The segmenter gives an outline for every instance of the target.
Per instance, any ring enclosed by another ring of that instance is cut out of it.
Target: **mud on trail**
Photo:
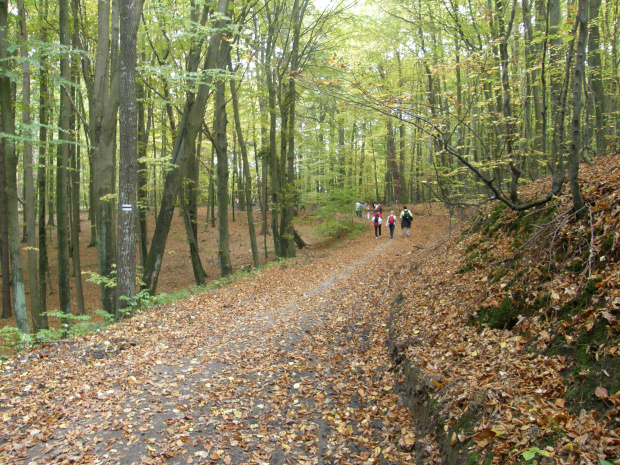
[[[440,216],[415,219],[411,238],[402,238],[399,229],[392,241],[387,233],[378,241],[371,231],[330,249],[311,252],[240,279],[226,287],[144,312],[132,319],[90,336],[26,353],[5,366],[0,377],[1,416],[0,462],[14,464],[71,463],[131,464],[184,463],[243,464],[379,464],[413,463],[416,439],[410,412],[402,406],[394,389],[394,375],[386,344],[389,306],[382,306],[390,281],[389,256],[420,253],[416,247],[433,242],[445,234],[446,218]]]

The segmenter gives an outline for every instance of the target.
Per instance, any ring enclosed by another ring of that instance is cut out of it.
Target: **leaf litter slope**
[[[390,266],[403,272],[396,273],[386,301],[400,291],[406,304],[393,307],[392,336],[398,358],[418,373],[419,386],[434,406],[433,416],[440,421],[437,434],[445,436],[444,456],[463,449],[488,463],[520,463],[535,457],[543,463],[570,464],[620,464],[620,372],[620,153],[597,158],[592,166],[581,165],[581,185],[590,208],[583,221],[575,218],[569,191],[538,211],[521,213],[503,211],[499,205],[490,206],[464,234],[424,250],[412,260],[396,256]],[[480,318],[486,310],[508,317],[497,328],[468,324]],[[548,179],[524,187],[522,194],[532,196],[548,188]]]
[[[405,463],[413,461],[414,434],[410,414],[393,391],[393,375],[386,347],[388,307],[381,305],[389,282],[387,259],[413,244],[404,238],[375,240],[370,232],[331,249],[315,251],[241,279],[227,287],[145,312],[126,322],[70,344],[62,344],[25,354],[5,366],[0,382],[2,425],[0,459],[3,463],[28,464],[55,463],[300,463]],[[441,219],[420,225],[417,245],[438,238],[446,223]]]

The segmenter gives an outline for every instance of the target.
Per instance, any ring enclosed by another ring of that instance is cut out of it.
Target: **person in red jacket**
[[[390,238],[393,239],[394,231],[397,219],[397,218],[394,213],[394,211],[391,211],[391,212],[387,219],[387,224],[389,228],[390,232]]]
[[[375,235],[376,239],[380,238],[381,236],[382,215],[380,211],[376,211],[373,215],[373,219],[372,219],[375,229]]]

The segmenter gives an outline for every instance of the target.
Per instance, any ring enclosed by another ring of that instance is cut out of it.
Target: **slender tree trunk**
[[[70,222],[71,244],[73,272],[75,283],[75,287],[77,310],[77,315],[85,315],[84,296],[82,282],[80,244],[80,233],[81,229],[80,222],[80,146],[77,142],[79,139],[80,125],[76,120],[75,112],[71,111],[70,120],[71,135],[72,143],[69,149],[71,169],[69,176],[69,181],[71,197],[69,205],[72,207],[70,213]],[[72,82],[77,85],[72,87],[70,91],[73,101],[77,101],[76,96],[76,91],[79,81],[79,64],[77,56],[72,56],[71,71]],[[74,48],[78,48],[79,44],[79,25],[78,18],[73,16],[73,31],[72,44]]]
[[[591,75],[592,90],[594,94],[594,105],[596,120],[596,129],[595,133],[596,147],[596,155],[602,155],[605,150],[605,137],[606,133],[605,112],[606,95],[602,77],[602,66],[600,48],[599,12],[601,3],[601,0],[590,0],[589,11],[588,59],[588,69]]]
[[[152,119],[152,113],[149,106],[148,122],[145,122],[145,110],[144,103],[145,91],[140,79],[137,83],[138,115],[138,194],[137,210],[139,231],[140,261],[141,266],[144,268],[148,251],[147,215],[148,207],[148,167],[146,162],[148,141],[148,136]]]
[[[80,153],[80,146],[73,146],[71,152],[72,152],[71,161],[71,199],[72,211],[71,232],[72,258],[77,306],[77,315],[85,315],[84,295],[83,291],[81,269],[80,238],[80,169],[79,165]]]
[[[254,223],[253,210],[251,200],[251,177],[246,144],[241,126],[240,116],[237,92],[235,89],[234,80],[231,80],[230,83],[233,108],[235,125],[239,142],[243,167],[243,175],[245,179],[243,186],[245,190],[244,196],[248,201],[248,205],[246,210],[248,221],[248,225],[254,268],[260,268],[260,257],[257,243]],[[230,59],[228,65],[231,72],[233,71]]]
[[[179,195],[179,201],[181,214],[185,229],[190,251],[190,255],[194,277],[196,285],[201,286],[205,285],[206,272],[205,272],[200,259],[197,238],[195,234],[187,201],[184,194],[184,190],[180,188]]]
[[[39,120],[40,124],[39,133],[38,168],[37,172],[38,194],[38,266],[38,275],[40,306],[40,317],[34,330],[49,328],[47,313],[47,296],[46,275],[48,268],[47,235],[45,219],[46,213],[46,186],[47,174],[46,170],[47,160],[47,128],[49,121],[47,109],[50,102],[48,91],[48,61],[46,55],[41,55],[39,62]],[[48,8],[47,1],[44,1],[39,11],[39,18],[41,26],[40,33],[40,39],[43,44],[47,41],[47,30],[44,19],[47,14]]]
[[[227,125],[225,90],[225,81],[221,79],[216,82],[215,101],[214,129],[215,135],[215,146],[217,157],[217,171],[218,223],[217,227],[218,233],[218,253],[220,276],[223,277],[232,274],[232,267],[230,259],[228,221],[228,182],[229,178],[226,129]],[[223,69],[230,53],[230,44],[226,41],[222,41],[220,47],[220,56],[218,61],[222,64]]]
[[[56,198],[54,188],[55,190],[56,157],[51,153],[52,149],[50,147],[50,155],[48,161],[48,170],[47,170],[49,181],[46,185],[46,193],[45,198],[47,202],[47,210],[48,214],[47,223],[48,227],[56,227],[55,213],[56,211],[55,202]],[[48,94],[51,99],[55,99],[53,88],[49,87],[48,90]],[[54,106],[50,105],[50,120],[52,119],[54,111]]]
[[[31,317],[33,325],[33,332],[37,332],[40,328],[40,305],[38,275],[38,261],[36,245],[36,235],[35,231],[36,221],[34,180],[32,163],[33,159],[32,141],[31,120],[31,100],[30,65],[26,43],[28,39],[26,27],[26,13],[23,1],[19,0],[17,4],[20,18],[19,26],[20,36],[20,53],[22,60],[22,73],[23,77],[22,94],[22,118],[25,134],[23,134],[24,140],[24,156],[23,160],[24,176],[24,198],[25,202],[24,209],[26,221],[27,252]]]
[[[94,202],[99,274],[107,280],[113,280],[116,255],[115,219],[116,215],[115,182],[116,175],[115,156],[116,127],[119,101],[118,84],[119,0],[103,0],[98,3],[97,55],[94,73],[88,61],[83,62],[84,74],[89,96],[89,128],[90,132],[93,181],[91,202]],[[116,288],[100,284],[102,308],[111,315],[116,314]],[[110,1],[112,1],[112,11],[110,11]]]
[[[511,35],[516,7],[516,0],[513,0],[510,19],[507,27],[504,23],[504,18],[506,7],[504,2],[509,0],[496,0],[496,5],[498,13],[498,25],[501,41],[499,46],[501,77],[503,95],[502,104],[502,113],[504,118],[505,144],[506,157],[509,161],[509,165],[511,173],[510,192],[510,198],[512,202],[516,204],[519,202],[518,191],[518,183],[522,173],[522,159],[519,154],[513,151],[514,142],[516,130],[512,113],[511,94],[508,65],[509,65],[508,46],[508,40]]]
[[[209,206],[211,214],[211,227],[214,228],[216,224],[215,213],[215,197],[216,199],[215,188],[214,176],[213,174],[215,170],[215,147],[216,146],[212,145],[211,156],[210,164],[211,174],[209,178]]]
[[[262,223],[261,231],[260,234],[266,236],[269,230],[267,214],[268,210],[267,206],[268,192],[268,170],[269,164],[267,158],[270,152],[269,147],[269,131],[266,124],[261,124],[261,150],[259,151],[261,164],[260,204]],[[265,100],[262,96],[259,100],[259,110],[261,120],[267,122],[269,118]],[[259,156],[257,157],[256,162],[258,167]]]
[[[198,241],[198,198],[200,182],[200,162],[202,147],[202,132],[200,132],[194,156],[190,157],[188,166],[187,201],[188,211],[191,224],[191,230],[196,241]]]
[[[26,304],[24,280],[21,256],[17,191],[17,157],[14,144],[15,129],[11,86],[11,82],[7,73],[0,73],[0,102],[2,126],[2,132],[9,137],[0,137],[0,144],[4,144],[5,183],[8,232],[13,303],[17,327],[25,334],[30,333]],[[0,62],[6,63],[8,58],[8,0],[0,0]],[[2,279],[8,279],[8,275]]]
[[[386,118],[386,131],[387,153],[387,158],[389,170],[393,187],[394,199],[401,199],[401,187],[400,172],[399,170],[396,152],[396,147],[394,133],[391,116]]]
[[[11,301],[11,288],[10,265],[10,251],[9,246],[7,213],[5,175],[5,146],[4,139],[0,139],[0,144],[0,252],[2,283],[2,319],[7,319],[13,316]],[[4,132],[2,120],[0,117],[0,132]]]
[[[577,41],[577,45],[573,78],[573,99],[572,138],[568,160],[568,177],[572,195],[574,208],[579,215],[583,217],[585,204],[579,184],[579,164],[581,159],[582,143],[581,115],[582,105],[583,84],[585,80],[585,72],[586,50],[588,31],[589,0],[579,0],[578,9],[576,20],[579,33]]]
[[[68,196],[67,191],[69,180],[69,146],[71,142],[71,131],[70,122],[71,110],[67,87],[61,87],[58,135],[59,145],[57,149],[56,198],[57,232],[58,252],[58,278],[60,311],[66,315],[71,315],[70,273],[69,252]],[[69,33],[69,6],[67,0],[59,0],[59,17],[60,45],[69,48],[71,43]],[[60,75],[64,82],[71,82],[71,65],[70,58],[65,52],[60,59]],[[71,319],[65,319],[62,324],[67,326],[71,324]]]

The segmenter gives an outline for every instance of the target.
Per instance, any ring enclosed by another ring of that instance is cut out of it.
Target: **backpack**
[[[403,215],[403,219],[407,220],[408,221],[412,220],[412,216],[409,210],[405,210],[404,214]]]
[[[390,224],[394,224],[395,220],[393,215],[390,215],[388,219],[388,223]]]
[[[379,223],[379,215],[377,214],[375,214],[373,218],[373,222],[375,223]]]

